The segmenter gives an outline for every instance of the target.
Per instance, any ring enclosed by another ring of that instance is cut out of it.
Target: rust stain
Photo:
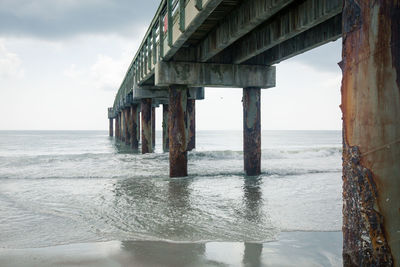
[[[400,173],[400,149],[399,144],[394,143],[400,136],[400,119],[399,52],[399,43],[400,5],[398,0],[379,0],[372,3],[368,1],[354,0],[346,0],[343,12],[343,47],[341,67],[343,72],[342,86],[343,140],[343,233],[344,237],[343,256],[345,266],[387,266],[398,265],[400,245],[399,236],[400,214],[395,212],[399,210],[400,185],[399,181]]]
[[[393,266],[393,261],[384,230],[383,217],[379,210],[377,201],[378,193],[372,172],[361,164],[361,157],[359,148],[356,146],[350,147],[344,140],[343,151],[343,212],[345,216],[343,218],[343,237],[344,241],[343,248],[343,262],[344,266]]]
[[[187,87],[179,86],[170,86],[169,91],[168,124],[169,122],[169,150],[170,172],[170,177],[182,177],[187,176],[187,139],[186,132],[187,116],[186,112],[187,108]]]
[[[124,119],[125,127],[124,126],[125,134],[125,142],[128,146],[130,144],[131,140],[130,129],[131,125],[130,120],[130,108],[126,108],[124,111],[124,115],[125,121]]]
[[[155,145],[155,141],[156,133],[155,126],[156,122],[155,119],[156,121],[155,114],[156,110],[155,107],[152,107],[152,115],[151,113],[152,118],[151,122],[152,126],[152,146],[154,149]]]
[[[194,149],[195,147],[195,100],[191,99],[192,100],[188,100],[187,106],[188,122],[188,141],[187,150],[190,151]]]
[[[163,104],[163,120],[162,124],[163,128],[163,151],[165,152],[169,151],[169,138],[168,121],[168,109],[169,109],[167,104]]]
[[[255,176],[261,174],[261,130],[260,117],[261,119],[260,110],[260,88],[243,88],[243,141],[244,163],[244,168],[246,175],[251,176]]]
[[[131,105],[131,116],[132,116],[131,120],[132,124],[131,131],[131,145],[134,150],[137,150],[139,146],[138,126],[138,107],[137,105],[133,105],[132,107]]]
[[[148,153],[152,153],[152,147],[151,126],[151,110],[152,100],[150,99],[142,99],[141,108],[142,129],[142,154]]]

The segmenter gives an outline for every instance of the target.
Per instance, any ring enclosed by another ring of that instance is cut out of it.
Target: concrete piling
[[[182,177],[187,176],[187,133],[186,129],[187,121],[187,95],[188,87],[180,85],[171,85],[169,88],[169,105],[168,109],[169,141],[169,157],[170,173],[170,177]]]
[[[156,122],[155,120],[156,120],[155,116],[156,108],[154,107],[152,107],[152,111],[151,116],[152,116],[151,120],[152,132],[152,146],[154,151],[155,143],[156,133],[155,126]]]
[[[124,127],[125,139],[125,143],[128,145],[130,145],[131,137],[131,130],[130,132],[131,124],[130,111],[131,111],[130,107],[125,109],[124,110],[124,116],[125,120]]]
[[[260,118],[261,120],[260,111],[260,88],[254,87],[243,88],[243,97],[242,101],[243,103],[243,142],[244,164],[244,170],[247,176],[255,176],[261,174],[261,127]]]
[[[343,46],[341,67],[343,72],[342,86],[343,138],[343,266],[400,266],[400,139],[400,20],[400,2],[391,0],[366,1],[345,0],[343,12]]]
[[[113,132],[113,119],[111,118],[109,118],[109,136],[112,137],[113,137],[114,133]]]
[[[162,123],[163,133],[163,150],[164,152],[168,152],[169,150],[169,138],[168,121],[168,104],[163,104],[163,119]]]
[[[195,101],[197,100],[192,99],[188,99],[187,106],[187,117],[188,115],[187,122],[188,141],[187,150],[189,151],[193,150],[195,147],[196,142],[195,141],[196,134],[195,133]]]
[[[131,130],[131,146],[134,150],[138,150],[139,146],[139,142],[140,138],[139,133],[139,123],[140,121],[139,116],[138,105],[135,104],[131,106]]]
[[[142,154],[148,153],[152,153],[153,150],[152,145],[152,114],[151,116],[152,110],[152,99],[150,98],[145,98],[147,99],[142,99],[141,108],[142,133]]]
[[[118,114],[115,118],[115,135],[116,139],[119,139],[119,118]]]

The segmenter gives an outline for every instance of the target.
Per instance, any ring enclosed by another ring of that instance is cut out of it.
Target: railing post
[[[164,55],[164,32],[163,25],[164,27],[163,15],[160,15],[159,20],[159,60],[161,61]]]
[[[180,10],[179,8],[180,15],[179,13],[180,18],[179,23],[180,21],[179,28],[181,32],[185,31],[185,0],[179,0],[179,6]]]
[[[202,0],[196,0],[195,6],[199,11],[202,10]]]
[[[172,46],[173,42],[173,24],[172,7],[172,0],[167,0],[167,15],[168,29],[167,34],[168,32],[168,45],[171,46]]]
[[[151,68],[152,57],[151,53],[154,53],[151,50],[151,35],[149,34],[148,40],[147,43],[148,54],[147,52],[148,61],[147,64],[148,62],[148,69],[150,72]]]
[[[153,64],[155,65],[157,62],[157,50],[156,35],[156,31],[155,27],[152,31],[152,36],[153,44],[152,42],[153,48]]]

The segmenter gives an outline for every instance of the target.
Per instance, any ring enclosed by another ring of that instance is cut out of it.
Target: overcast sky
[[[107,107],[112,106],[116,92],[130,63],[159,4],[160,0],[35,0],[0,0],[0,111],[2,115],[0,119],[0,130],[104,130],[108,128]],[[340,94],[341,71],[337,65],[341,57],[341,40],[324,46],[281,63],[277,65],[277,87],[262,91],[262,130],[283,129],[341,129]],[[196,102],[197,130],[242,129],[241,89],[206,88],[206,99]],[[157,129],[161,129],[161,109],[157,109]]]

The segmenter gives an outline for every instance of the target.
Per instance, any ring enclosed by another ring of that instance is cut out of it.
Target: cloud
[[[63,73],[66,77],[76,81],[81,81],[86,87],[89,86],[94,89],[98,90],[107,91],[117,91],[125,74],[131,58],[124,53],[120,58],[114,58],[108,55],[100,54],[98,55],[96,60],[91,66],[87,67],[78,68],[76,64],[71,64]]]
[[[96,62],[90,67],[90,74],[89,74],[95,88],[108,91],[109,90],[115,91],[118,89],[123,77],[124,77],[128,64],[127,57],[123,57],[119,60],[105,55],[99,55]]]
[[[123,36],[128,35],[135,34],[137,27],[143,27],[144,24],[148,25],[153,17],[160,2],[159,0],[92,0],[64,0],[60,1],[52,0],[42,0],[38,1],[24,0],[0,0],[0,35],[7,36],[32,36],[47,39],[57,39],[90,33],[94,34],[115,33]]]
[[[339,71],[340,69],[337,63],[341,61],[342,41],[341,37],[339,39],[333,42],[328,43],[324,45],[311,50],[303,54],[297,56],[292,59],[293,61],[305,64],[318,71],[323,72],[330,72],[335,73]]]
[[[24,72],[21,66],[21,60],[18,55],[7,50],[7,49],[0,39],[0,77],[1,79],[12,78],[21,78],[24,74]]]

